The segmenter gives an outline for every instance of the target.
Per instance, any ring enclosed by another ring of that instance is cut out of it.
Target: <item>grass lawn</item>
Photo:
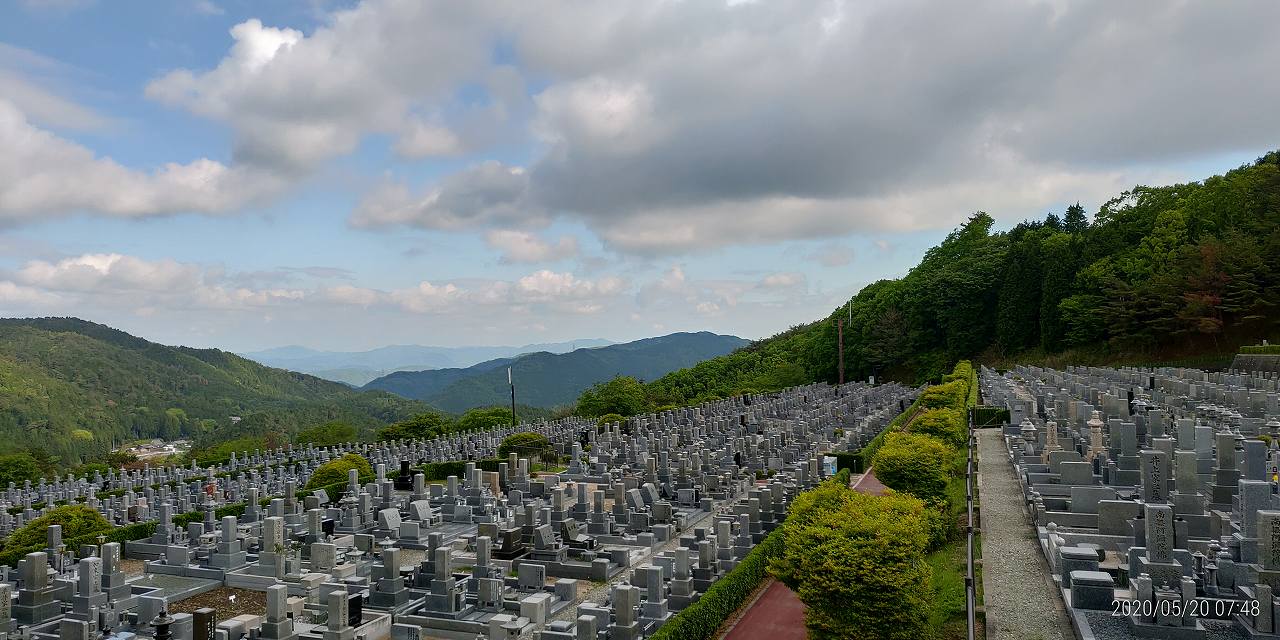
[[[930,625],[940,640],[966,639],[966,601],[964,580],[966,572],[966,539],[962,537],[925,557],[933,571],[934,607],[930,617]],[[975,577],[977,588],[977,599],[979,606],[982,601],[981,565],[975,567]],[[980,557],[981,537],[975,535],[975,558]]]
[[[965,580],[967,561],[967,537],[962,532],[957,538],[925,557],[933,572],[934,608],[930,617],[930,624],[939,640],[962,640],[967,638],[967,624]],[[965,494],[964,467],[965,459],[962,449],[956,463],[960,476],[949,482],[946,491],[947,499],[961,526],[965,524],[967,517]],[[976,562],[981,558],[981,536],[975,531],[975,561],[976,605],[981,606],[983,599],[981,575],[982,566]],[[983,618],[979,615],[974,622],[981,627]],[[975,509],[979,502],[975,487]],[[980,627],[977,634],[980,638],[983,634]]]

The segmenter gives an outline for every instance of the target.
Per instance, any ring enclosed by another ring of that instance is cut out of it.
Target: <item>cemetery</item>
[[[980,384],[987,403],[1008,408],[1010,421],[1002,428],[1005,447],[1053,581],[1066,606],[1077,635],[1083,638],[1154,638],[1186,640],[1280,638],[1280,505],[1276,493],[1280,455],[1280,381],[1274,372],[1210,372],[1179,368],[1122,368],[1069,367],[1065,370],[1020,366],[1002,375],[984,367]]]
[[[833,454],[860,451],[912,402],[919,391],[900,384],[809,385],[643,415],[604,425],[576,418],[419,440],[244,452],[215,467],[149,467],[9,486],[0,493],[0,535],[6,536],[68,504],[108,522],[111,528],[84,535],[48,525],[43,543],[5,549],[0,574],[0,636],[38,640],[103,638],[317,640],[449,638],[541,638],[547,640],[635,640],[650,636],[737,566],[782,521],[794,496],[835,474]],[[536,472],[517,453],[493,464],[501,440],[524,430],[541,433],[567,465],[563,473]],[[234,590],[264,594],[263,613],[222,616],[215,606],[174,613],[188,598]],[[356,453],[373,465],[371,477],[350,468],[345,482],[304,490],[322,464]],[[1141,566],[1164,576],[1183,548],[1143,557]],[[424,465],[462,461],[462,473],[428,483]],[[1210,498],[1230,498],[1247,480],[1222,473]],[[1271,548],[1259,542],[1250,548],[1254,562]],[[1001,379],[1001,392],[1015,399],[1015,383]],[[1206,514],[1196,527],[1226,526]],[[1048,513],[1060,499],[1039,497]]]

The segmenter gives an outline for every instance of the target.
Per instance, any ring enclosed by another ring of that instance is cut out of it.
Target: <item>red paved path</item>
[[[772,581],[761,596],[726,634],[723,640],[806,640],[807,634],[803,618],[805,606],[792,591],[779,581]]]
[[[874,474],[873,469],[869,469],[853,484],[852,488],[857,491],[874,495],[881,495],[886,491],[887,487],[880,482]]]

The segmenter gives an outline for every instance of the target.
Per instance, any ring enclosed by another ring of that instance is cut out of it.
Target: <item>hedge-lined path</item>
[[[722,640],[805,640],[807,633],[804,623],[805,606],[791,590],[780,582],[770,579],[769,583],[755,601],[749,605],[743,616],[722,636]]]
[[[993,640],[1072,640],[1076,637],[1065,613],[1061,596],[1045,577],[1050,573],[1033,530],[1026,518],[1021,490],[1014,476],[1001,437],[1001,428],[975,430],[979,441],[978,482],[982,508],[981,526],[983,539],[983,583],[987,638]]]

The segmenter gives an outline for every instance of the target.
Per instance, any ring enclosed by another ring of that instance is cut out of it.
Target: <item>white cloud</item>
[[[30,306],[44,306],[55,305],[61,302],[60,298],[53,294],[45,292],[35,288],[23,286],[8,280],[0,280],[0,302],[21,307]]]
[[[427,157],[456,155],[462,151],[462,142],[457,134],[445,127],[438,124],[415,120],[410,122],[394,145],[395,152],[404,158],[419,159]]]
[[[515,288],[516,299],[521,302],[548,302],[610,296],[619,293],[625,284],[622,279],[610,276],[594,280],[581,279],[568,272],[555,272],[548,270],[540,270],[517,280]]]
[[[369,2],[331,14],[326,24],[307,35],[292,29],[268,26],[253,18],[237,25],[230,31],[234,42],[227,56],[212,70],[177,69],[154,80],[146,89],[149,97],[231,125],[235,134],[236,160],[287,173],[312,170],[327,159],[350,153],[365,134],[408,132],[401,142],[401,153],[411,157],[438,153],[442,146],[455,147],[440,130],[413,130],[413,112],[418,107],[432,108],[448,100],[458,84],[482,74],[490,67],[488,34],[493,28],[479,5],[390,2]]]
[[[49,290],[88,292],[105,290],[122,291],[173,291],[192,288],[199,284],[202,276],[201,270],[194,265],[182,264],[172,260],[148,261],[120,254],[86,254],[52,263],[44,261],[32,261],[19,271],[18,278],[25,284]]]
[[[40,125],[78,130],[102,130],[114,125],[114,120],[92,109],[64,97],[65,85],[71,85],[82,80],[83,73],[57,61],[32,51],[0,42],[0,95]]]
[[[488,225],[536,225],[546,223],[545,212],[525,208],[528,177],[522,168],[508,166],[496,161],[486,161],[447,178],[423,195],[414,197],[404,185],[386,184],[371,193],[361,202],[351,220],[354,226],[367,228],[406,225],[430,229],[462,229]]]
[[[759,282],[758,286],[764,289],[776,289],[802,287],[806,284],[806,278],[804,274],[796,272],[789,272],[785,273],[775,273],[767,275]]]
[[[16,272],[8,290],[23,295],[29,303],[48,305],[62,303],[74,310],[95,307],[119,308],[166,309],[186,308],[227,310],[265,307],[302,302],[308,295],[305,290],[277,286],[257,287],[237,286],[221,267],[209,267],[168,259],[150,260],[128,255],[111,254],[84,254],[55,261],[31,260]]]
[[[713,302],[701,302],[696,305],[695,309],[699,314],[706,315],[713,315],[719,313],[721,309],[717,303]]]
[[[208,67],[172,69],[147,84],[150,98],[225,125],[232,137],[230,161],[202,159],[142,169],[127,167],[39,127],[93,127],[102,117],[28,77],[0,81],[12,106],[0,109],[0,143],[17,150],[0,157],[0,220],[13,224],[81,210],[123,216],[231,212],[285,190],[373,138],[405,160],[459,155],[469,166],[426,186],[390,182],[367,195],[350,219],[358,227],[530,231],[561,217],[583,224],[615,251],[641,255],[684,254],[719,246],[949,228],[978,208],[1012,221],[1064,201],[1096,202],[1140,181],[1194,177],[1167,167],[1216,155],[1255,151],[1280,134],[1271,106],[1280,101],[1280,83],[1239,81],[1270,76],[1280,45],[1271,28],[1280,21],[1280,3],[1242,1],[1228,12],[1200,3],[1031,2],[995,0],[940,5],[920,0],[850,4],[818,0],[788,2],[522,3],[367,0],[330,13],[310,32],[249,19],[232,27],[223,59]],[[501,149],[504,161],[484,161],[486,149]]]
[[[416,287],[398,290],[391,292],[390,299],[407,310],[419,313],[425,313],[445,311],[462,297],[464,292],[453,284],[435,285],[427,281],[423,281]]]
[[[202,15],[215,16],[225,15],[225,10],[220,6],[211,0],[195,0],[192,4],[193,10]]]
[[[90,150],[32,125],[12,103],[0,99],[0,145],[5,151],[0,157],[0,222],[16,222],[85,211],[96,211],[123,217],[163,215],[184,212],[220,212],[234,209],[273,190],[277,186],[271,180],[203,158],[187,164],[169,163],[148,174],[131,170],[106,157],[95,157]]]
[[[830,268],[846,266],[853,262],[855,254],[853,249],[844,245],[832,243],[828,243],[818,248],[807,256],[808,259],[815,262],[824,267]]]
[[[579,249],[577,239],[569,235],[562,236],[553,243],[529,232],[505,229],[492,229],[485,234],[486,241],[489,246],[502,252],[502,261],[508,263],[536,263],[560,260],[578,255]]]
[[[585,223],[613,249],[636,254],[682,254],[710,246],[821,238],[855,232],[893,232],[949,228],[976,209],[1015,220],[1062,201],[1099,201],[1143,180],[1192,177],[1163,168],[1187,158],[1252,150],[1280,134],[1280,124],[1264,106],[1280,100],[1280,84],[1233,82],[1234,77],[1265,77],[1280,45],[1263,26],[1280,21],[1280,5],[1254,1],[1227,13],[1192,4],[1138,3],[1119,10],[1106,3],[1045,4],[992,0],[945,7],[920,1],[833,5],[826,1],[746,4],[670,3],[541,4],[512,12],[507,21],[525,75],[547,80],[535,99],[531,129],[543,151],[527,163],[519,185],[468,182],[472,188],[442,211],[433,200],[451,190],[448,177],[381,216],[364,207],[354,218],[357,224],[408,225],[430,228],[479,228],[567,216]],[[1230,104],[1222,127],[1200,127],[1202,114]],[[368,4],[369,11],[395,11],[394,5]]]

